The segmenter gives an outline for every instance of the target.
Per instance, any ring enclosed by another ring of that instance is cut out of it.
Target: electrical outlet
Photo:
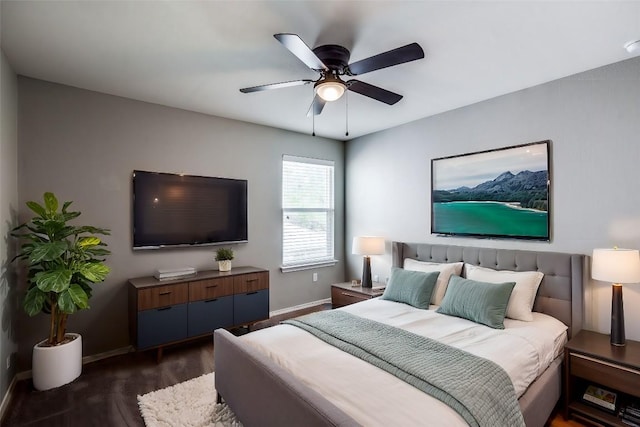
[[[318,280],[318,273],[313,273],[312,278],[313,282],[317,282]]]
[[[379,275],[374,275],[373,281],[375,282],[379,282]]]

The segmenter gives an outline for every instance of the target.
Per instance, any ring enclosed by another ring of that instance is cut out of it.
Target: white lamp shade
[[[592,259],[592,279],[616,283],[640,283],[640,254],[639,250],[610,248],[612,249],[594,249]]]
[[[364,236],[359,237],[353,237],[352,252],[353,254],[364,255],[381,255],[385,253],[385,242],[384,238],[380,237]]]

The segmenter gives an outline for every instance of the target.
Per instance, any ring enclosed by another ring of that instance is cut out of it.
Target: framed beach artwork
[[[431,233],[441,235],[508,238],[550,241],[550,176],[549,171],[550,141],[541,141],[532,143],[485,151],[432,159],[431,166],[432,201],[431,206]]]

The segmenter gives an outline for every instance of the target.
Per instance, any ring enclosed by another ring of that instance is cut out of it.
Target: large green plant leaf
[[[32,317],[36,315],[42,311],[46,298],[46,294],[36,287],[33,287],[27,292],[23,303],[23,307],[25,311],[28,315]]]
[[[53,292],[60,293],[68,289],[72,276],[72,271],[64,268],[53,270],[36,273],[35,280],[38,288],[44,292]]]
[[[110,235],[110,230],[108,229],[101,228],[90,226],[82,226],[76,228],[76,234],[80,234],[84,233],[95,234]]]
[[[67,213],[67,208],[74,202],[70,201],[67,201],[63,203],[62,210],[61,208],[62,213]],[[78,213],[79,215],[79,212]]]
[[[69,287],[68,292],[73,302],[74,302],[78,309],[85,309],[89,307],[88,301],[89,297],[82,287],[77,284],[73,284]]]
[[[26,204],[32,211],[41,217],[46,217],[46,209],[42,206],[36,202],[32,201],[27,201]]]
[[[68,221],[77,217],[80,216],[81,212],[74,211],[70,212],[64,212],[64,210],[61,216],[65,221]]]
[[[42,225],[43,230],[52,240],[56,240],[60,238],[64,238],[65,237],[62,232],[65,228],[65,223],[57,218],[53,218],[45,221]]]
[[[84,237],[80,239],[79,238],[78,245],[83,248],[86,248],[99,245],[102,242],[99,238],[92,236],[88,237]]]
[[[58,209],[58,205],[59,207],[58,201],[54,194],[50,192],[46,192],[45,194],[44,192],[44,198],[45,206],[48,212],[55,213]]]
[[[109,267],[101,263],[87,262],[79,266],[78,270],[80,274],[90,281],[95,283],[103,281],[106,277],[110,270]]]
[[[112,252],[107,249],[93,247],[88,249],[85,251],[95,257],[102,257],[110,254]]]
[[[29,261],[32,264],[38,263],[44,261],[52,261],[58,258],[66,251],[67,247],[67,243],[64,241],[54,241],[56,242],[37,243],[31,251]]]
[[[77,227],[66,225],[56,234],[56,239],[64,239],[70,236],[73,236],[79,234],[78,231]]]
[[[59,310],[65,313],[71,314],[78,310],[68,289],[66,291],[59,294],[57,301]]]

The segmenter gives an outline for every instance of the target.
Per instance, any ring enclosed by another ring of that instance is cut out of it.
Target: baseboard
[[[290,307],[270,312],[270,317],[276,316],[311,307],[328,303],[332,303],[330,298],[325,299],[319,300]]]
[[[16,384],[18,380],[15,374],[13,378],[9,385],[0,405],[0,422],[1,424],[3,419],[4,421],[5,413],[12,399],[13,394]]]
[[[134,351],[133,347],[131,345],[124,347],[93,355],[83,357],[82,361],[83,365],[94,362],[100,360],[128,353]]]

